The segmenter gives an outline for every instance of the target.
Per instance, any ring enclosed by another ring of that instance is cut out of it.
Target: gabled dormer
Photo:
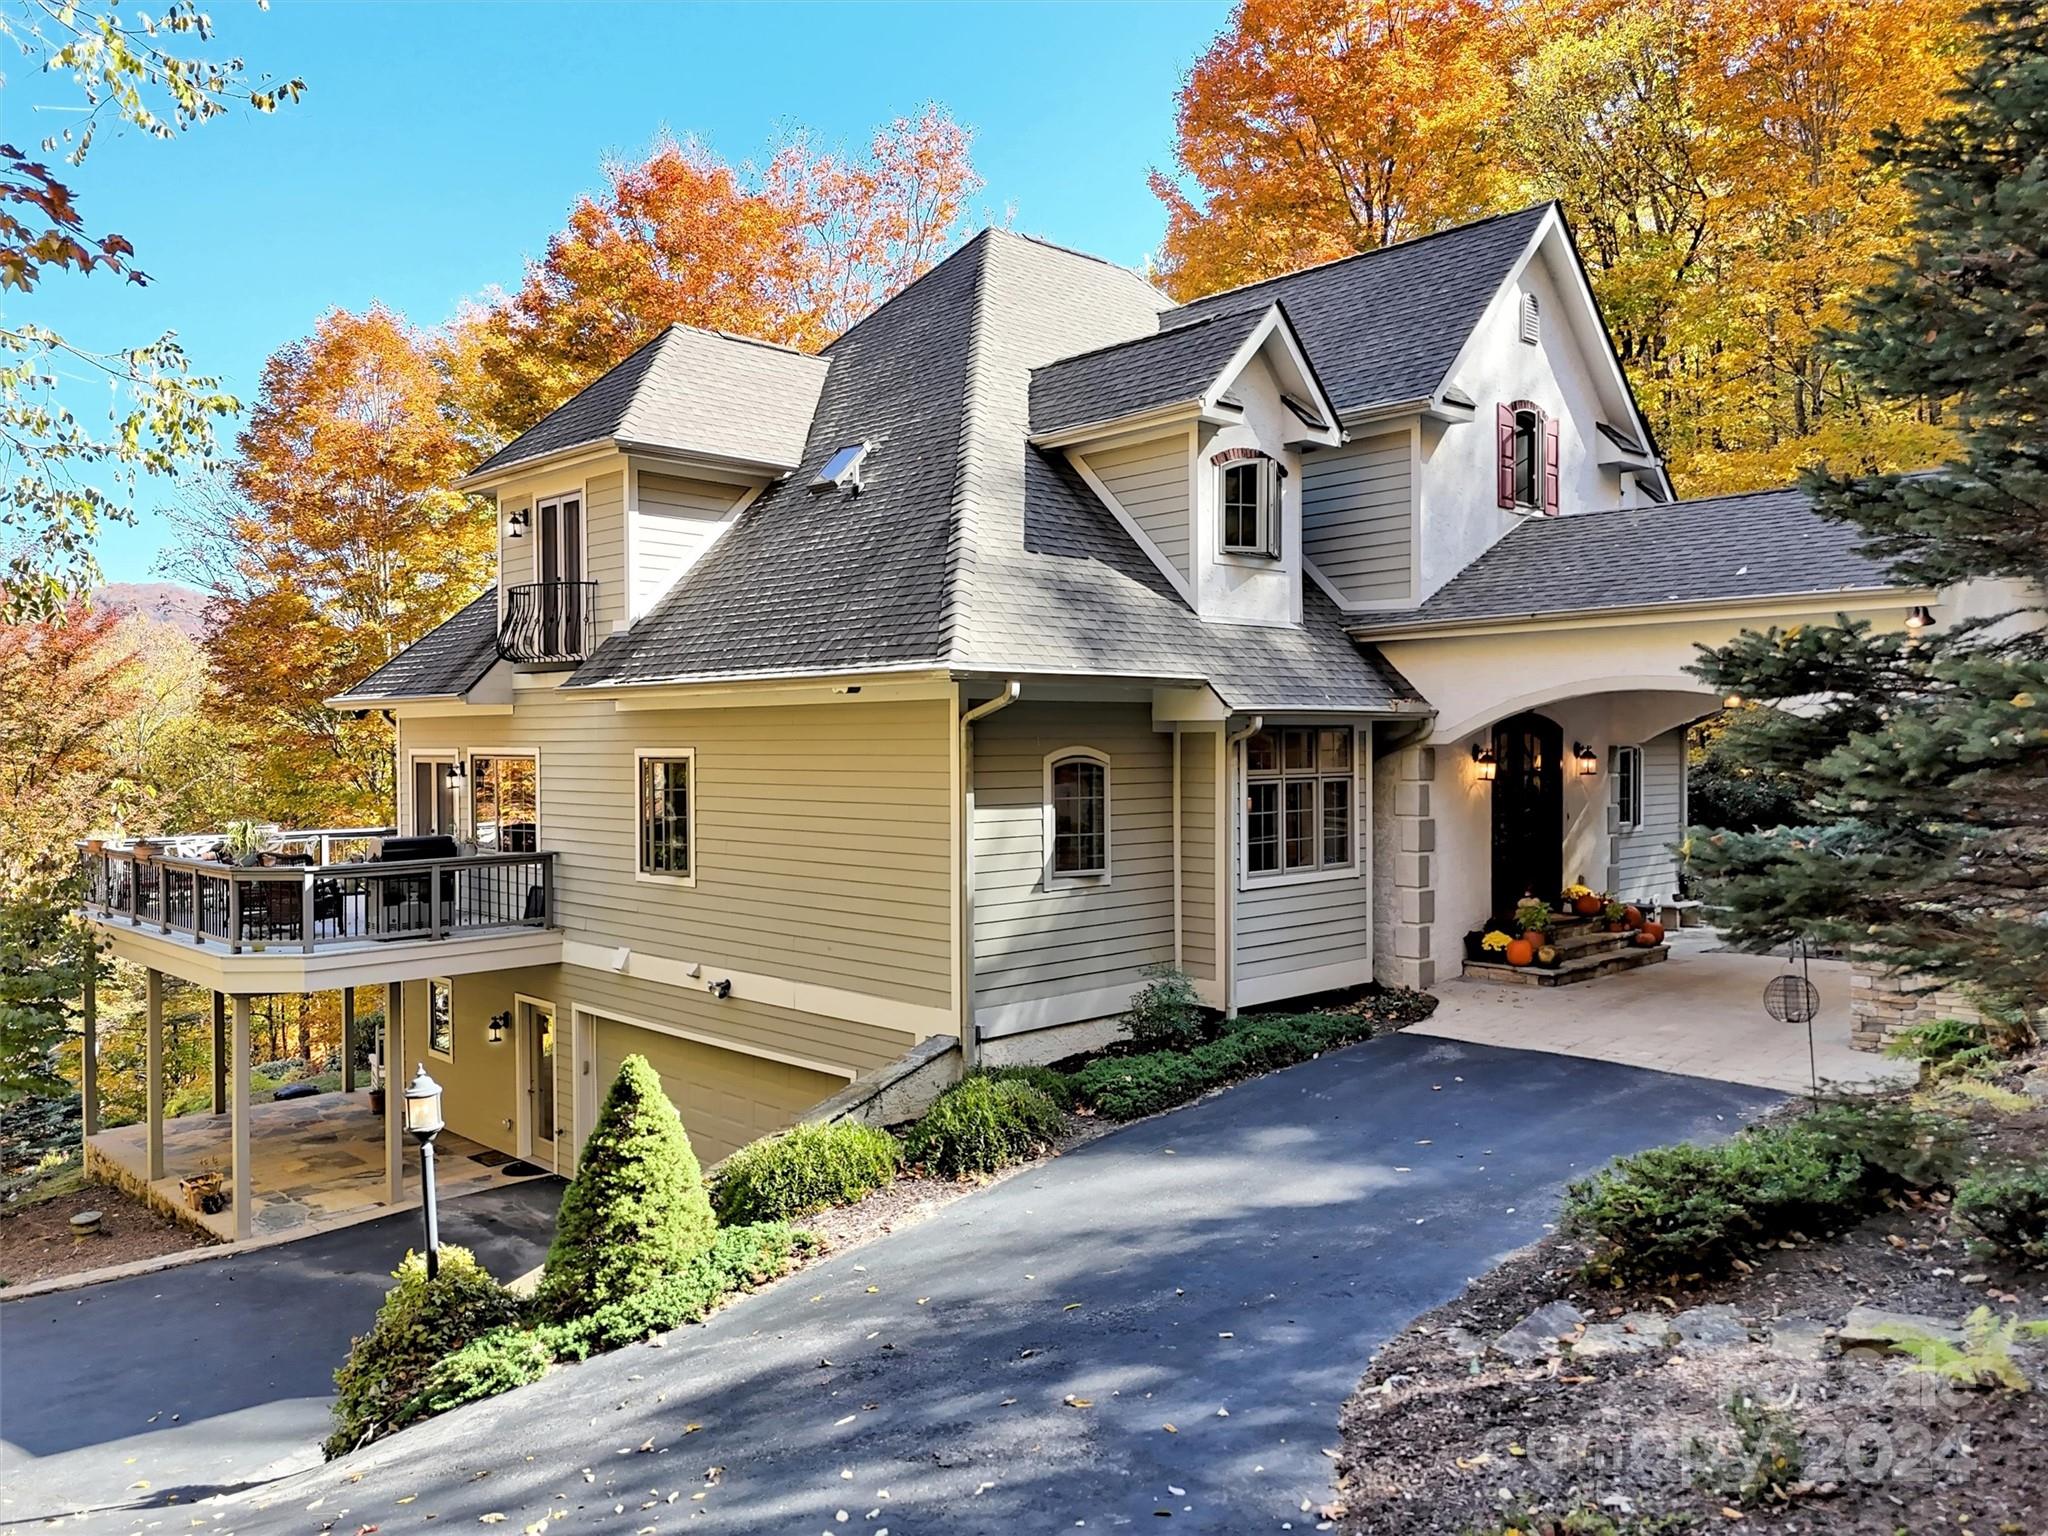
[[[1030,429],[1035,446],[1063,454],[1196,613],[1216,623],[1299,624],[1302,570],[1302,454],[1341,443],[1335,409],[1283,307],[1276,302],[1256,311],[1215,317],[1055,362],[1032,372]]]
[[[764,488],[799,465],[828,366],[827,360],[751,339],[677,325],[666,330],[485,461],[459,484],[495,498],[499,523],[499,625],[502,649],[511,661],[541,665],[580,662],[606,637],[645,615],[718,540]]]

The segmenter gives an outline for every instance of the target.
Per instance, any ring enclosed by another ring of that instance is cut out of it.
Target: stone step
[[[1653,947],[1631,947],[1582,954],[1563,960],[1554,968],[1516,967],[1503,963],[1466,961],[1462,972],[1467,978],[1512,985],[1553,987],[1573,984],[1669,960],[1669,946],[1661,944]]]
[[[1633,932],[1610,933],[1603,926],[1580,928],[1549,936],[1549,946],[1558,950],[1561,958],[1571,958],[1590,953],[1596,953],[1628,948],[1633,945]]]

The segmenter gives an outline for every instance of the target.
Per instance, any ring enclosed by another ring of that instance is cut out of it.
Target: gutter
[[[960,847],[961,888],[959,893],[960,939],[958,960],[961,1042],[963,1071],[972,1071],[979,1064],[979,1044],[975,1005],[974,930],[975,909],[973,725],[1014,704],[1022,693],[1022,682],[1013,678],[996,697],[958,715],[958,758],[961,784]]]
[[[1840,588],[1757,594],[1729,598],[1638,604],[1611,607],[1516,612],[1397,625],[1345,625],[1345,632],[1352,640],[1368,643],[1458,636],[1535,625],[1562,626],[1609,620],[1623,622],[1647,617],[1667,622],[1680,622],[1695,616],[1712,616],[1762,607],[1782,608],[1802,604],[1809,608],[1833,606],[1836,599],[1861,599],[1908,605],[1918,601],[1931,601],[1936,594],[1933,588],[1888,586],[1876,588]]]

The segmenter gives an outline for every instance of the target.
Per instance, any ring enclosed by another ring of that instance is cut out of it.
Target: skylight
[[[827,460],[809,487],[814,492],[850,487],[856,494],[862,489],[862,467],[870,445],[864,442],[839,447]]]

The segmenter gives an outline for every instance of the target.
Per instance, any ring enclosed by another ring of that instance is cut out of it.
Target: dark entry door
[[[1554,901],[1562,888],[1562,727],[1538,714],[1524,713],[1498,723],[1492,742],[1497,764],[1492,799],[1492,902],[1495,915],[1510,914],[1516,903],[1531,894],[1547,902]]]

